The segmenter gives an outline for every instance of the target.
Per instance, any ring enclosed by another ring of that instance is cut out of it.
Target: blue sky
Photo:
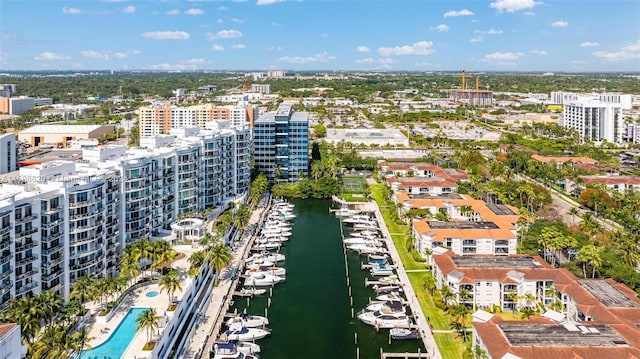
[[[161,0],[156,1],[94,0],[73,1],[43,0],[0,0],[0,70],[90,70],[94,69],[165,70],[347,70],[492,71],[640,71],[640,1],[636,0],[477,0],[473,1],[435,0],[274,0],[181,1]]]

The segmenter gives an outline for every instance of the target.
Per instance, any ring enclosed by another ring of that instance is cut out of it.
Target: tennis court
[[[362,192],[362,190],[367,183],[365,178],[361,176],[346,176],[342,178],[343,182],[343,192],[356,193]]]

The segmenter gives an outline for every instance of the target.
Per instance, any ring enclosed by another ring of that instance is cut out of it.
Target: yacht
[[[385,329],[399,327],[406,327],[411,324],[411,320],[406,314],[402,313],[384,313],[381,311],[377,311],[373,312],[369,311],[365,311],[358,314],[358,319],[360,319],[363,323]]]
[[[258,344],[250,342],[248,342],[230,341],[235,344],[239,351],[244,354],[249,354],[254,355],[261,352],[261,348]]]
[[[290,230],[279,228],[281,227],[266,227],[261,230],[262,235],[276,235],[288,237],[292,235],[292,233]]]
[[[390,331],[390,335],[392,339],[401,340],[420,339],[421,337],[419,332],[417,329],[399,328],[392,328]]]
[[[384,259],[386,260],[388,259],[388,255],[385,253],[379,252],[375,252],[377,253],[372,253],[368,255],[369,260],[380,260]]]
[[[382,285],[397,285],[401,284],[401,282],[396,274],[392,274],[392,275],[387,276],[379,279],[378,282]]]
[[[249,295],[253,296],[256,295],[260,295],[266,293],[266,289],[259,289],[252,287],[245,287],[240,290],[240,294],[243,295]]]
[[[390,292],[390,293],[379,295],[376,298],[376,300],[385,301],[402,301],[403,299],[399,294],[398,292]]]
[[[384,293],[398,292],[403,291],[403,288],[398,284],[391,284],[387,285],[378,285],[374,286],[374,290],[375,290],[377,295],[386,294]]]
[[[359,230],[376,230],[378,229],[378,225],[376,222],[372,221],[367,221],[369,222],[363,222],[354,224],[354,229]]]
[[[379,242],[373,239],[366,238],[362,237],[348,237],[343,240],[343,243],[348,246],[350,245],[363,244],[370,244],[375,246],[375,245],[379,243]]]
[[[365,309],[367,311],[374,311],[372,312],[378,311],[385,312],[385,314],[393,313],[397,313],[406,314],[406,308],[403,306],[401,301],[394,300],[396,301],[387,301],[369,304]]]
[[[262,259],[256,259],[256,260],[249,262],[245,262],[245,265],[246,269],[251,270],[258,269],[262,267],[271,267],[275,265],[275,263],[274,262]]]
[[[367,215],[354,215],[343,220],[343,223],[350,225],[354,225],[358,223],[369,222],[371,222],[371,217]]]
[[[241,326],[249,328],[256,328],[263,327],[269,324],[268,318],[261,316],[252,315],[246,314],[241,314],[237,316],[232,318],[226,321],[227,326],[231,327],[236,326]]]
[[[247,257],[246,262],[251,262],[255,260],[264,260],[272,262],[278,262],[285,261],[286,257],[283,254],[267,252],[262,252],[264,253],[253,253],[251,256]]]
[[[274,233],[263,233],[260,239],[264,240],[268,242],[285,242],[289,240],[289,238],[280,234]]]
[[[352,216],[360,214],[361,212],[356,210],[352,210],[345,207],[342,207],[335,212],[336,217],[342,218],[347,217],[352,217]]]
[[[244,286],[271,286],[283,282],[285,278],[268,274],[262,274],[258,276],[251,276],[245,279]]]
[[[258,278],[265,275],[269,275],[282,277],[286,276],[286,269],[282,267],[260,267],[258,268],[250,269],[245,272],[245,275],[256,278]]]
[[[360,254],[367,254],[379,252],[382,249],[370,243],[364,243],[362,244],[355,244],[347,246],[348,249],[358,252]]]
[[[214,348],[211,352],[209,356],[210,359],[258,359],[258,356],[249,353],[245,353],[246,350],[241,349],[238,344],[229,342],[225,343],[218,343],[214,344]]]
[[[279,242],[268,242],[264,243],[256,243],[251,249],[251,250],[256,251],[262,251],[266,250],[279,249],[281,245]]]
[[[252,341],[264,338],[265,337],[270,334],[270,331],[264,329],[254,328],[249,328],[239,325],[234,324],[225,332],[228,340],[248,341]]]
[[[375,266],[370,269],[370,274],[374,276],[388,276],[393,275],[393,269],[385,266]]]
[[[384,266],[388,264],[388,262],[386,258],[380,259],[372,259],[370,258],[368,262],[369,265],[380,266]]]
[[[351,236],[358,237],[363,237],[374,238],[378,237],[379,233],[376,229],[376,231],[372,230],[358,230],[360,231],[355,231],[351,233]]]

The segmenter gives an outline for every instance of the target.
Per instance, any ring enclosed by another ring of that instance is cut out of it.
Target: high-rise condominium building
[[[58,161],[20,168],[14,184],[0,184],[0,308],[10,299],[49,290],[67,296],[73,283],[80,277],[89,275],[100,277],[117,274],[120,253],[126,245],[145,237],[156,240],[170,235],[170,225],[180,214],[200,211],[225,204],[247,191],[250,179],[250,132],[248,128],[226,128],[204,131],[197,128],[187,128],[169,135],[143,139],[143,147],[127,150],[126,146],[107,146],[84,150],[83,159],[89,163]]]
[[[309,116],[307,112],[294,112],[291,104],[284,103],[279,106],[276,112],[270,112],[263,115],[254,123],[254,159],[256,168],[267,175],[270,180],[296,182],[301,176],[307,176],[309,163],[308,146],[308,128]]]
[[[138,109],[140,134],[142,138],[162,134],[168,134],[171,130],[186,127],[196,126],[204,128],[207,123],[218,121],[230,121],[233,126],[245,126],[250,125],[258,113],[258,106],[253,106],[249,107],[217,106],[213,104],[208,104],[185,107],[181,107],[165,103],[159,103],[146,107],[142,107]]]
[[[605,140],[612,143],[622,143],[625,130],[625,121],[622,116],[622,109],[620,103],[608,103],[600,100],[592,99],[581,99],[564,104],[562,118],[562,126],[567,129],[572,129],[576,130],[581,138],[587,141],[599,142]]]
[[[0,135],[0,174],[11,172],[17,170],[17,154],[16,139],[13,133],[8,134]]]

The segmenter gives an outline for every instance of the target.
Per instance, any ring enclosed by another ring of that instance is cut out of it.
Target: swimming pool
[[[129,345],[135,334],[137,325],[136,320],[139,314],[150,308],[131,308],[122,321],[105,342],[89,350],[82,351],[82,359],[114,359],[121,358],[123,354]]]
[[[159,295],[159,292],[157,291],[150,291],[145,294],[147,298],[148,297],[155,297]]]

